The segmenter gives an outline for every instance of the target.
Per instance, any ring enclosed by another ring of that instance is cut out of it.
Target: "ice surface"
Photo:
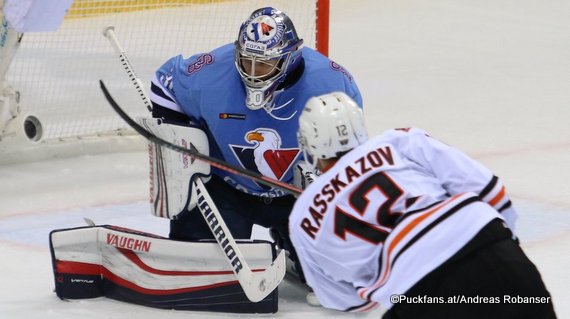
[[[434,136],[465,151],[485,164],[502,177],[520,214],[518,229],[523,248],[539,269],[550,292],[559,318],[570,318],[570,270],[570,188],[567,183],[570,177],[570,1],[506,0],[482,1],[451,0],[429,1],[407,0],[331,0],[331,57],[351,71],[363,94],[368,125],[372,135],[393,127],[417,126],[427,130]],[[145,153],[125,153],[82,157],[22,165],[0,166],[0,318],[191,318],[379,318],[379,312],[358,316],[307,306],[302,288],[286,281],[280,288],[280,311],[273,315],[232,315],[158,310],[104,299],[64,302],[55,297],[47,237],[50,230],[84,225],[83,217],[90,217],[98,223],[119,225],[165,235],[168,228],[166,221],[150,216],[147,204],[147,161]]]

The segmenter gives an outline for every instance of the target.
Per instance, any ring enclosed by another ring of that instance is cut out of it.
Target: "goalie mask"
[[[361,108],[348,96],[342,92],[335,92],[323,95],[309,99],[299,119],[299,129],[297,135],[300,146],[303,151],[306,160],[316,166],[316,159],[326,159],[338,157],[365,142],[368,137]]]
[[[235,44],[235,65],[246,88],[246,104],[249,109],[256,110],[263,108],[271,114],[274,106],[273,99],[275,90],[288,74],[298,66],[301,60],[301,53],[299,49],[303,42],[297,35],[294,25],[286,14],[274,8],[268,7],[256,10],[240,27],[238,38]]]

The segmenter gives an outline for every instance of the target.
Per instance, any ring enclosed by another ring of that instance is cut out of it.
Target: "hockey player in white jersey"
[[[391,130],[368,140],[361,109],[347,95],[335,92],[310,99],[300,117],[299,142],[305,153],[323,173],[299,197],[290,218],[290,236],[301,262],[306,280],[323,306],[342,311],[366,311],[380,305],[387,310],[382,318],[555,318],[552,302],[538,271],[513,238],[516,213],[500,179],[489,170],[460,151],[431,137],[421,129],[413,128]]]

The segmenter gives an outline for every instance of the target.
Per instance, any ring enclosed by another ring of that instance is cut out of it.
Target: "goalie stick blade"
[[[224,220],[200,178],[195,178],[192,184],[196,187],[197,195],[197,206],[199,210],[224,254],[248,299],[253,302],[258,302],[262,300],[274,290],[285,276],[286,266],[285,252],[282,250],[270,266],[260,272],[253,272],[245,259],[243,254],[234,239]]]
[[[284,278],[286,270],[285,251],[281,250],[271,265],[262,272],[245,272],[237,276],[244,276],[239,279],[242,287],[248,299],[254,302],[258,302],[262,300],[274,290]]]
[[[182,153],[187,154],[194,158],[205,162],[216,168],[223,170],[232,174],[244,176],[250,178],[255,181],[263,184],[267,186],[277,188],[293,195],[298,196],[301,194],[302,190],[295,186],[281,181],[270,178],[258,173],[240,167],[234,166],[226,162],[216,158],[208,156],[190,149],[187,149],[162,139],[146,130],[130,117],[118,104],[110,94],[106,86],[102,80],[99,79],[100,87],[106,99],[111,106],[124,121],[138,133],[150,141],[157,144]]]

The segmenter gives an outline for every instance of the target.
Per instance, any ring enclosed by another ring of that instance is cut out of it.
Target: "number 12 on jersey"
[[[349,204],[360,217],[364,217],[365,213],[371,204],[370,198],[375,196],[370,196],[372,192],[376,191],[382,193],[386,200],[381,204],[376,212],[376,220],[379,226],[370,223],[341,209],[338,205],[335,207],[334,218],[334,231],[337,236],[343,240],[346,240],[346,234],[348,233],[372,244],[377,245],[383,242],[389,233],[385,228],[393,229],[397,219],[402,213],[393,211],[392,208],[395,202],[402,197],[403,192],[399,186],[384,172],[379,172],[365,179],[349,196]]]

